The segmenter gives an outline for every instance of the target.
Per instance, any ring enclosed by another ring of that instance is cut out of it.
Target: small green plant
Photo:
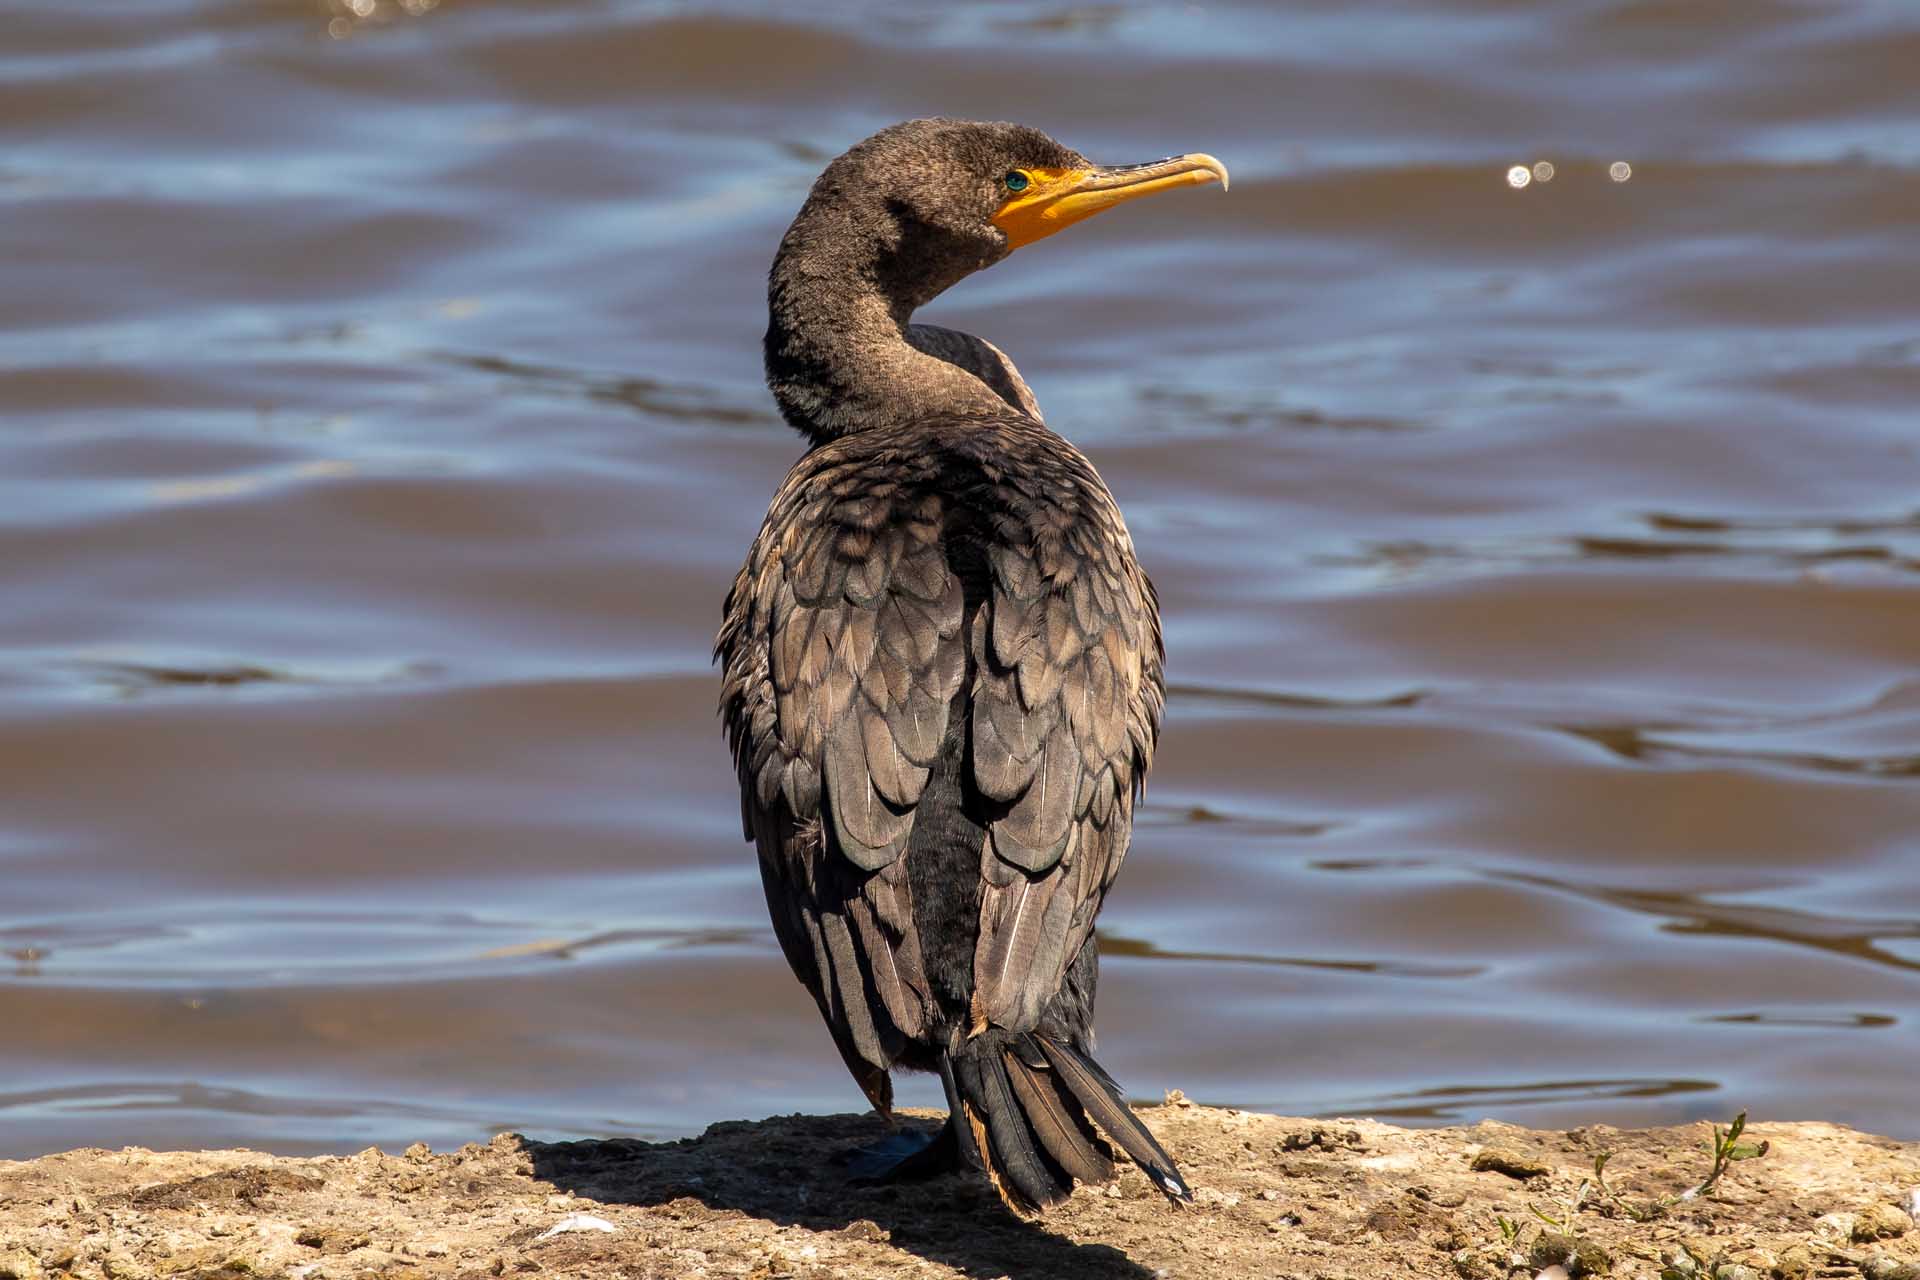
[[[1595,1185],[1592,1178],[1583,1178],[1571,1196],[1561,1201],[1557,1206],[1560,1216],[1554,1217],[1545,1212],[1531,1202],[1527,1205],[1534,1216],[1562,1234],[1570,1235],[1574,1234],[1573,1221],[1584,1206],[1588,1195]]]
[[[1746,1126],[1747,1113],[1743,1111],[1734,1118],[1724,1135],[1717,1124],[1712,1127],[1713,1138],[1709,1146],[1713,1159],[1713,1166],[1707,1178],[1697,1187],[1682,1197],[1691,1199],[1708,1191],[1735,1161],[1764,1157],[1770,1149],[1770,1143],[1763,1141],[1757,1144],[1738,1142]]]
[[[1742,1110],[1724,1131],[1716,1123],[1711,1126],[1712,1136],[1706,1147],[1713,1163],[1705,1179],[1696,1186],[1677,1195],[1636,1203],[1619,1194],[1606,1183],[1604,1170],[1613,1153],[1607,1150],[1595,1156],[1591,1182],[1605,1200],[1638,1222],[1649,1222],[1662,1217],[1677,1204],[1692,1200],[1710,1191],[1735,1162],[1763,1157],[1771,1150],[1769,1142],[1745,1143],[1739,1141],[1746,1127],[1747,1113]]]
[[[1514,1246],[1521,1229],[1521,1224],[1517,1221],[1509,1219],[1502,1215],[1496,1214],[1496,1219],[1501,1235],[1503,1245],[1510,1248]]]
[[[1606,1182],[1604,1170],[1613,1153],[1608,1150],[1597,1154],[1594,1159],[1594,1179],[1601,1196],[1609,1203],[1625,1213],[1636,1222],[1650,1222],[1663,1215],[1669,1205],[1655,1202],[1635,1203],[1617,1192]]]

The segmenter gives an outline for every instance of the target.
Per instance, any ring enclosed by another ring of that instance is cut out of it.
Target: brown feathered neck
[[[960,279],[1007,256],[1007,239],[986,220],[995,201],[994,184],[1016,154],[1064,165],[1085,161],[1033,129],[930,119],[897,125],[866,140],[827,166],[783,238],[769,276],[769,325],[764,343],[768,384],[786,420],[816,444],[862,430],[933,417],[1037,413],[1016,371],[997,350],[977,338],[912,324],[914,312]]]

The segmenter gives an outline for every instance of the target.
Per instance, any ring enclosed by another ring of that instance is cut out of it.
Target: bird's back
[[[729,598],[718,648],[726,669],[722,705],[740,774],[748,836],[757,842],[777,927],[790,961],[816,996],[854,1073],[881,1104],[887,1066],[918,1061],[987,1026],[1019,1032],[1039,1026],[1090,936],[1095,913],[1127,849],[1133,797],[1151,759],[1163,699],[1158,610],[1116,505],[1090,464],[1071,445],[1029,418],[933,419],[841,438],[808,452],[781,487]]]

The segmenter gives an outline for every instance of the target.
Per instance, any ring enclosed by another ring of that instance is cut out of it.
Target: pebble
[[[1808,1280],[1813,1275],[1814,1263],[1810,1250],[1805,1245],[1795,1245],[1787,1249],[1779,1256],[1774,1269],[1777,1280]]]
[[[1890,1205],[1876,1203],[1868,1206],[1857,1215],[1852,1229],[1851,1238],[1857,1243],[1868,1243],[1902,1236],[1913,1228],[1913,1219],[1903,1211]]]
[[[1474,1249],[1462,1248],[1454,1252],[1451,1257],[1455,1272],[1463,1280],[1495,1280],[1506,1273],[1504,1269],[1497,1270],[1490,1261]]]
[[[1815,1220],[1814,1226],[1816,1234],[1831,1239],[1845,1240],[1850,1237],[1855,1217],[1851,1214],[1843,1212],[1823,1214]]]
[[[1680,1247],[1689,1258],[1700,1266],[1705,1267],[1713,1260],[1723,1255],[1725,1251],[1722,1245],[1708,1237],[1698,1236],[1683,1236],[1678,1243]]]
[[[1612,1271],[1615,1262],[1609,1251],[1591,1239],[1546,1231],[1537,1238],[1529,1252],[1528,1263],[1538,1269],[1552,1264],[1562,1264],[1573,1277],[1605,1275]]]
[[[1522,1181],[1535,1177],[1544,1176],[1551,1172],[1550,1167],[1536,1159],[1508,1149],[1490,1147],[1482,1150],[1472,1158],[1470,1167],[1474,1172],[1493,1171]]]

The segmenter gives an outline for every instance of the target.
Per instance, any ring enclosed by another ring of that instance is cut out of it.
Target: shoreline
[[[84,1149],[0,1164],[0,1279],[164,1277],[210,1280],[341,1280],[366,1276],[746,1277],[752,1280],[890,1277],[1309,1278],[1573,1276],[1601,1274],[1658,1280],[1920,1279],[1920,1145],[1814,1122],[1754,1123],[1740,1139],[1744,1151],[1703,1193],[1687,1196],[1713,1169],[1707,1124],[1648,1130],[1534,1130],[1490,1122],[1464,1128],[1411,1130],[1365,1120],[1314,1121],[1195,1106],[1172,1094],[1169,1104],[1140,1110],[1197,1188],[1193,1207],[1173,1208],[1129,1165],[1111,1189],[1082,1189],[1039,1224],[1016,1220],[982,1182],[952,1176],[907,1186],[853,1187],[836,1159],[884,1132],[875,1115],[793,1116],[715,1124],[699,1137],[656,1144],[624,1139],[545,1143],[509,1134],[454,1150],[287,1158],[240,1150],[189,1152]],[[908,1112],[906,1123],[930,1125],[939,1113]],[[1592,1176],[1599,1153],[1608,1152],[1602,1189]]]

